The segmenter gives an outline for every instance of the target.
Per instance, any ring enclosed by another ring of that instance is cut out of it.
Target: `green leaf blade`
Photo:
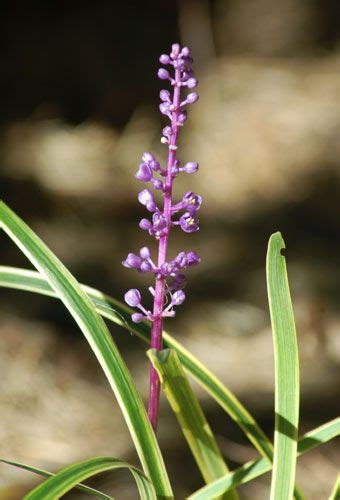
[[[4,459],[0,459],[0,462],[9,465],[25,470],[46,478],[54,477],[55,474],[42,469],[25,464]],[[98,490],[82,484],[78,484],[75,488],[89,495],[96,496],[97,498],[101,498],[105,500],[112,500],[113,497],[103,493]]]
[[[163,390],[174,412],[203,477],[206,483],[213,481],[227,473],[228,469],[220,451],[214,436],[201,407],[193,391],[185,374],[176,351],[169,349],[158,351],[154,349],[150,349],[147,354],[151,362],[157,371],[161,381]],[[229,500],[234,500],[238,498],[235,492],[231,491],[223,497]]]
[[[274,233],[269,240],[267,256],[267,286],[274,345],[275,371],[275,426],[273,467],[271,489],[271,500],[287,500],[293,497],[297,452],[297,445],[299,410],[299,370],[298,349],[293,311],[289,289],[285,258],[283,254],[285,245],[280,233]]]
[[[25,500],[54,500],[65,494],[78,485],[82,481],[102,472],[124,468],[128,469],[132,474],[135,480],[140,496],[141,500],[158,500],[151,482],[141,471],[127,463],[112,457],[97,457],[91,459],[82,461],[71,465],[51,477],[46,481],[39,485],[33,490],[25,496]]]

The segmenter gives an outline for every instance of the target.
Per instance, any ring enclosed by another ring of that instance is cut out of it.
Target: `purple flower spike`
[[[138,199],[140,203],[146,207],[148,211],[153,212],[155,211],[157,207],[154,198],[153,193],[148,189],[143,189],[138,195]]]
[[[163,318],[175,316],[174,307],[182,304],[185,300],[184,287],[187,281],[182,271],[200,263],[200,257],[193,251],[186,252],[182,251],[173,259],[168,258],[169,237],[171,230],[177,226],[187,233],[198,231],[199,225],[195,215],[201,206],[202,198],[190,190],[183,196],[180,202],[175,204],[172,196],[174,179],[182,172],[190,174],[197,172],[198,164],[194,162],[188,162],[181,165],[177,157],[178,140],[180,128],[185,124],[188,116],[187,108],[198,100],[198,93],[190,91],[198,85],[191,66],[193,60],[189,49],[176,43],[172,45],[170,54],[162,54],[159,59],[160,63],[168,67],[158,69],[158,78],[170,82],[170,90],[162,89],[159,94],[160,100],[159,109],[161,114],[168,118],[170,123],[163,127],[161,142],[167,149],[167,161],[162,167],[151,152],[145,152],[142,156],[142,161],[135,176],[139,181],[151,183],[152,190],[145,188],[138,193],[138,200],[152,215],[152,219],[142,218],[139,223],[139,227],[147,232],[159,242],[158,250],[157,265],[152,261],[150,249],[142,246],[138,255],[130,253],[123,262],[124,267],[133,268],[142,273],[151,273],[155,278],[155,284],[148,287],[153,299],[153,312],[147,310],[142,306],[140,292],[136,289],[129,290],[125,295],[125,301],[132,307],[136,307],[140,311],[132,313],[131,320],[136,323],[146,320],[152,321],[151,334],[151,348],[162,349]],[[150,395],[148,412],[152,426],[156,430],[158,410],[160,383],[157,372],[151,366],[150,371]],[[158,197],[161,201],[159,205],[156,204],[154,191],[159,191]],[[180,215],[175,217],[179,211]]]
[[[137,307],[140,305],[141,301],[141,295],[138,289],[130,289],[129,291],[125,293],[124,298],[126,303],[131,307]]]

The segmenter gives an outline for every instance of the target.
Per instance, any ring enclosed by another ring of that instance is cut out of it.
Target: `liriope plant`
[[[196,252],[181,252],[170,261],[167,254],[170,229],[176,225],[186,232],[198,231],[196,213],[201,204],[201,197],[192,192],[187,192],[179,203],[173,203],[172,183],[180,172],[195,173],[199,166],[192,161],[181,166],[177,157],[178,131],[187,118],[185,107],[198,99],[197,93],[191,91],[197,84],[190,66],[192,62],[189,48],[173,44],[170,55],[161,55],[160,62],[173,68],[173,76],[164,67],[157,72],[161,80],[169,80],[173,89],[172,95],[166,90],[160,91],[160,111],[170,119],[170,124],[163,129],[162,141],[168,148],[167,166],[163,168],[151,153],[144,153],[136,178],[149,183],[161,193],[161,201],[157,202],[152,192],[146,188],[139,193],[138,199],[152,215],[151,220],[143,219],[139,225],[158,241],[158,256],[156,264],[151,258],[150,248],[143,246],[138,255],[130,253],[122,264],[154,275],[155,285],[149,289],[154,298],[153,310],[149,311],[142,306],[140,292],[136,289],[129,290],[124,296],[129,307],[97,290],[80,284],[42,241],[4,202],[0,202],[0,226],[35,267],[36,271],[0,266],[0,286],[49,296],[61,300],[78,325],[104,372],[116,397],[135,446],[142,470],[115,457],[94,457],[72,464],[55,473],[5,457],[0,460],[4,465],[10,465],[40,475],[46,479],[24,497],[30,500],[53,500],[61,497],[74,487],[91,497],[108,499],[113,498],[110,494],[89,487],[81,482],[104,471],[126,468],[130,471],[141,499],[172,499],[174,480],[168,475],[155,433],[158,417],[159,392],[162,387],[200,471],[205,485],[189,495],[190,499],[208,500],[212,498],[238,499],[237,486],[255,479],[262,474],[272,471],[270,500],[287,500],[305,497],[295,483],[296,462],[299,456],[339,435],[340,418],[329,422],[298,439],[299,395],[299,360],[293,311],[290,297],[284,252],[284,242],[280,233],[273,234],[269,241],[267,257],[267,285],[275,354],[275,425],[274,446],[253,417],[231,391],[196,358],[163,329],[163,318],[175,316],[174,308],[185,300],[183,270],[200,262]],[[201,386],[239,426],[262,457],[229,471],[214,434],[192,389],[188,376],[196,380]],[[147,353],[151,363],[149,410],[148,415],[126,365],[101,317],[104,317],[140,338],[152,348]],[[337,479],[330,498],[337,498],[339,488]],[[181,97],[182,87],[190,89],[187,96]]]

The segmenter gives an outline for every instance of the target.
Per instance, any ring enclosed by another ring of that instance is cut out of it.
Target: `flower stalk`
[[[198,169],[198,164],[190,161],[181,167],[177,155],[179,130],[187,118],[186,106],[198,101],[197,92],[190,92],[182,102],[181,95],[183,87],[191,89],[197,86],[191,67],[192,60],[188,46],[181,48],[179,44],[173,44],[170,55],[162,54],[159,60],[162,64],[172,66],[174,71],[173,77],[165,68],[158,69],[158,77],[162,80],[169,80],[173,88],[172,97],[168,90],[160,90],[161,103],[159,107],[162,114],[170,118],[170,126],[164,127],[161,142],[169,148],[166,168],[162,168],[153,155],[148,152],[143,154],[141,163],[135,177],[140,181],[152,183],[155,190],[163,193],[163,201],[161,209],[157,204],[153,192],[145,188],[138,194],[138,199],[152,215],[152,221],[143,217],[138,226],[158,240],[158,254],[157,265],[152,261],[149,247],[140,248],[140,256],[130,253],[123,262],[124,267],[136,268],[139,272],[149,272],[155,275],[155,287],[148,288],[153,296],[153,311],[148,311],[141,305],[141,293],[136,289],[129,290],[125,295],[125,301],[132,307],[137,307],[140,312],[132,313],[132,321],[139,322],[146,319],[152,321],[151,334],[151,347],[161,351],[162,344],[163,318],[176,315],[173,307],[182,304],[185,299],[184,287],[185,281],[183,270],[200,262],[198,255],[194,252],[181,252],[173,259],[168,261],[168,248],[170,231],[173,226],[178,226],[186,233],[196,232],[199,228],[199,223],[195,216],[201,205],[201,197],[192,192],[186,193],[180,202],[173,204],[173,181],[182,171],[193,175]],[[152,427],[156,430],[158,417],[160,386],[158,374],[151,364],[150,369],[149,416]],[[179,219],[175,219],[177,212],[183,212]]]

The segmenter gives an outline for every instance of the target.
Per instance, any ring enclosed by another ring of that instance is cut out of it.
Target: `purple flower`
[[[172,296],[172,304],[175,305],[179,305],[183,303],[185,299],[185,293],[181,290],[177,290]]]
[[[160,63],[165,65],[170,64],[171,59],[170,58],[168,55],[164,54],[162,54],[159,59]]]
[[[137,307],[140,305],[141,301],[141,295],[138,289],[131,289],[127,292],[126,292],[124,297],[125,301],[129,306],[133,307]]]
[[[153,154],[149,152],[144,152],[142,156],[142,161],[148,164],[155,161],[155,158]]]
[[[131,316],[132,321],[135,323],[139,323],[145,319],[146,319],[146,316],[141,313],[133,313]]]
[[[193,162],[188,162],[183,166],[181,170],[189,174],[192,174],[197,172],[199,167],[197,163]]]
[[[170,78],[169,72],[165,69],[161,68],[158,71],[158,77],[163,80],[166,80]]]
[[[138,199],[140,203],[146,207],[148,211],[153,212],[156,210],[157,206],[155,202],[154,196],[152,192],[148,189],[143,189],[138,195]]]
[[[195,232],[199,230],[199,221],[194,218],[188,211],[181,216],[179,220],[179,224],[182,230],[187,233]]]
[[[143,163],[141,163],[137,172],[135,175],[135,178],[143,182],[147,182],[149,181],[153,178],[153,174],[151,169],[147,164]]]
[[[179,289],[183,289],[185,287],[186,283],[186,278],[184,274],[180,273],[178,273],[173,280],[169,288],[170,288],[171,291],[175,291]]]
[[[192,192],[188,192],[184,195],[183,199],[183,203],[185,206],[188,212],[194,214],[200,209],[202,202],[202,197]]]
[[[132,253],[129,253],[127,257],[122,263],[124,266],[125,267],[130,268],[134,268],[139,269],[142,262],[142,258]]]
[[[152,228],[152,224],[148,219],[144,218],[139,222],[139,227],[143,230],[150,230]]]
[[[146,259],[150,259],[151,257],[150,249],[149,248],[145,246],[140,249],[140,254],[141,258]]]
[[[189,253],[188,251],[186,258],[187,256],[187,263],[188,267],[191,266],[193,266],[199,264],[201,259],[200,258],[194,251],[190,251]]]

